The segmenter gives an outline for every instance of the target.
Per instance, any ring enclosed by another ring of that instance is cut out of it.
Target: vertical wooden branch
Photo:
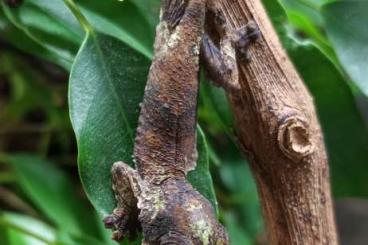
[[[250,48],[252,61],[248,64],[241,64],[240,69],[242,93],[241,99],[230,98],[232,109],[234,113],[239,140],[251,162],[253,173],[256,179],[271,244],[337,244],[337,240],[330,189],[328,163],[322,135],[311,96],[282,48],[262,5],[260,0],[219,0],[223,13],[232,25],[238,27],[244,25],[250,20],[255,20],[261,30],[261,39]]]

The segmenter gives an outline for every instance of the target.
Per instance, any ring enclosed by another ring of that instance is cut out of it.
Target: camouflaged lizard
[[[154,57],[150,70],[141,108],[134,149],[134,159],[136,163],[136,170],[121,162],[115,163],[112,168],[112,178],[113,188],[117,201],[117,208],[104,219],[105,226],[113,230],[113,239],[120,240],[125,236],[133,238],[138,230],[143,230],[144,244],[229,244],[228,239],[223,227],[218,221],[212,206],[186,179],[187,172],[195,168],[197,155],[196,146],[196,116],[200,59],[205,66],[209,77],[217,84],[222,86],[231,93],[235,93],[238,89],[237,55],[244,56],[246,48],[257,35],[257,29],[249,25],[236,31],[229,28],[212,0],[162,0],[160,22],[156,30],[156,38],[154,48]],[[219,39],[217,47],[204,30],[205,22],[214,22]]]

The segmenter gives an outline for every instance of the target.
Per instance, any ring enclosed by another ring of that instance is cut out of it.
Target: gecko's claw
[[[224,35],[227,29],[227,23],[225,18],[221,12],[220,10],[217,10],[215,14],[214,22],[218,32],[220,35]]]
[[[116,220],[114,216],[112,215],[108,215],[110,216],[105,217],[103,220],[105,228],[110,229],[114,228],[115,224],[116,224]]]
[[[256,22],[250,21],[248,24],[236,30],[234,34],[235,34],[233,39],[237,48],[238,54],[240,59],[244,61],[249,62],[250,60],[250,56],[248,50],[249,47],[251,43],[255,41],[260,37],[260,33],[259,29],[255,23]]]
[[[128,222],[128,216],[124,214],[126,213],[120,208],[116,208],[111,215],[106,216],[103,220],[105,227],[105,228],[113,230],[112,237],[113,240],[119,241],[123,239],[125,234],[128,232],[127,224]]]
[[[112,240],[118,241],[117,242],[121,241],[124,237],[124,233],[121,231],[117,230],[118,231],[114,231],[112,234],[112,238],[111,236]]]

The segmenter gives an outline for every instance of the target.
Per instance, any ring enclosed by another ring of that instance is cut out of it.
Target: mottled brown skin
[[[196,116],[198,89],[199,58],[201,48],[203,53],[202,58],[208,60],[206,64],[208,73],[218,84],[230,82],[234,85],[237,73],[236,59],[234,49],[235,41],[223,41],[229,37],[223,34],[220,38],[220,46],[224,43],[227,48],[219,50],[207,39],[201,44],[204,30],[205,16],[208,9],[207,0],[189,0],[183,1],[163,0],[160,23],[157,28],[154,57],[149,74],[139,119],[134,150],[134,156],[136,164],[136,170],[121,162],[114,163],[112,170],[112,183],[118,206],[113,213],[105,218],[105,226],[113,230],[113,239],[120,240],[125,236],[133,238],[138,230],[142,229],[144,238],[143,244],[195,244],[221,245],[229,244],[228,239],[223,227],[218,221],[212,206],[186,179],[187,172],[195,168],[197,155],[196,148]],[[222,86],[226,89],[234,86]],[[242,38],[233,39],[237,42]]]
[[[140,115],[134,154],[139,174],[149,182],[159,184],[164,180],[168,178],[184,179],[188,170],[192,170],[195,166],[196,154],[195,148],[196,144],[196,114],[198,87],[199,53],[205,14],[205,0],[189,1],[184,14],[177,26],[172,26],[176,21],[170,12],[175,10],[170,9],[163,13],[162,20],[157,29],[157,36],[155,46],[155,55],[151,66]]]

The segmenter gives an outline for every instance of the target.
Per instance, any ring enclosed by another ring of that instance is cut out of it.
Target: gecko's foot
[[[111,171],[112,175],[112,188],[114,192],[117,203],[117,208],[115,208],[111,214],[105,217],[103,221],[107,229],[111,229],[113,231],[112,235],[112,239],[118,241],[122,240],[124,237],[128,237],[131,241],[137,235],[137,231],[141,229],[138,221],[138,217],[139,211],[137,208],[137,201],[136,197],[139,191],[138,181],[138,177],[136,171],[128,165],[122,162],[117,162],[113,164]]]
[[[129,218],[127,214],[125,214],[124,210],[120,208],[116,208],[111,215],[106,216],[103,221],[105,226],[105,228],[110,229],[113,231],[112,235],[112,239],[116,241],[120,241],[127,235],[131,236],[132,234],[129,232],[128,223]]]
[[[220,36],[222,36],[226,35],[226,32],[228,32],[228,28],[229,28],[226,20],[224,16],[220,10],[218,9],[214,10],[211,11],[213,11],[215,16],[214,21],[215,26],[216,30]]]
[[[255,22],[251,21],[248,24],[238,29],[234,30],[233,35],[233,40],[235,44],[237,51],[238,57],[243,61],[249,62],[250,60],[250,55],[248,51],[248,49],[251,43],[257,40],[260,36],[260,32],[258,27]]]

